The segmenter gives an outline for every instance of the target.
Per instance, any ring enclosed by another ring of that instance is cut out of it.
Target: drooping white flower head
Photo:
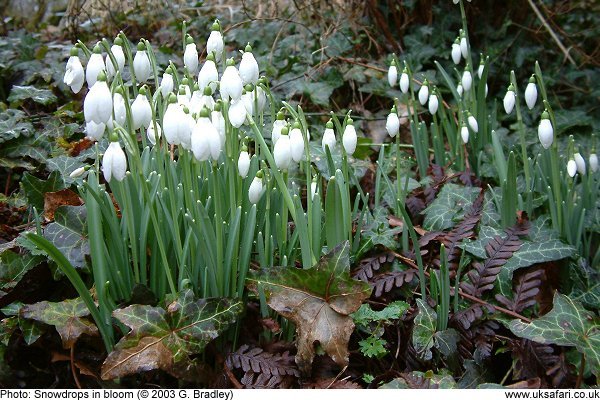
[[[576,175],[577,171],[577,167],[576,163],[574,159],[570,159],[567,164],[567,171],[568,175],[572,178]]]
[[[152,119],[152,109],[148,100],[147,95],[146,87],[142,87],[139,92],[136,98],[131,106],[131,111],[133,122],[133,129],[136,130],[142,128],[148,129]]]
[[[226,130],[225,119],[221,111],[222,104],[220,100],[215,103],[215,107],[211,113],[211,121],[217,130],[221,138],[221,145],[224,146],[226,138],[225,133],[226,135]]]
[[[110,183],[110,182],[113,177],[118,181],[122,181],[126,175],[127,163],[126,156],[118,142],[117,135],[113,132],[111,135],[111,142],[105,152],[102,159],[102,169],[105,180]]]
[[[238,160],[237,167],[238,165],[238,172],[240,176],[243,180],[247,176],[250,166],[250,157],[246,146],[244,145],[241,150]]]
[[[470,113],[468,115],[467,121],[469,126],[473,132],[477,133],[478,131],[478,123],[475,117]]]
[[[69,174],[69,177],[73,179],[81,177],[90,167],[87,165],[76,168],[76,169]]]
[[[456,89],[459,96],[462,97],[464,91],[463,87],[461,83],[458,84]]]
[[[102,137],[106,128],[106,124],[104,123],[96,123],[92,121],[87,121],[85,129],[86,137],[94,141],[99,141]]]
[[[257,102],[257,108],[258,113],[262,113],[264,111],[265,107],[267,104],[267,97],[265,92],[261,86],[257,85],[252,93],[252,96],[253,100],[256,96]]]
[[[127,115],[126,114],[126,109],[125,100],[122,94],[122,88],[118,87],[115,91],[113,98],[113,102],[114,122],[121,126],[125,125]]]
[[[172,93],[174,88],[174,82],[172,72],[173,72],[170,66],[169,66],[164,71],[160,85],[160,92],[164,99],[167,99],[170,93]]]
[[[111,93],[106,82],[106,75],[102,70],[96,82],[87,94],[84,101],[84,115],[86,122],[92,121],[96,123],[108,123],[112,116],[112,112],[113,106]]]
[[[194,87],[192,93],[191,98],[188,105],[191,113],[194,114],[199,114],[203,107],[206,106],[211,112],[214,107],[214,100],[211,95],[212,93],[209,87],[205,88],[207,96],[199,90],[199,85],[194,83]]]
[[[239,74],[241,78],[244,85],[249,84],[256,85],[258,81],[259,77],[259,67],[257,62],[252,52],[252,48],[248,42],[242,57],[239,68]]]
[[[235,68],[233,59],[229,59],[227,62],[227,66],[221,78],[220,85],[220,90],[221,98],[225,100],[239,100],[242,94],[243,88],[243,84],[241,78],[237,69]]]
[[[219,79],[218,72],[213,53],[209,53],[205,62],[199,72],[198,77],[198,83],[200,90],[204,91],[205,87],[210,85],[213,92],[216,90]]]
[[[253,180],[249,188],[248,194],[249,200],[252,204],[256,204],[262,196],[263,192],[263,178],[262,180],[263,175],[262,171],[259,170]]]
[[[463,124],[461,128],[461,137],[463,141],[464,144],[468,143],[469,139],[469,131],[466,125]]]
[[[581,175],[585,175],[586,173],[586,164],[584,159],[580,153],[575,153],[574,156],[574,160],[576,164],[578,173]]]
[[[460,47],[461,53],[463,58],[467,59],[468,55],[468,45],[465,33],[461,30],[460,33]]]
[[[461,83],[462,85],[464,90],[468,92],[471,88],[472,84],[472,75],[471,73],[468,69],[463,72]]]
[[[210,141],[208,133],[206,130],[211,128],[208,126],[213,124],[205,117],[200,117],[196,123],[191,135],[191,149],[193,153],[195,158],[199,161],[206,161],[210,158],[211,154],[211,150]]]
[[[125,57],[124,52],[122,46],[124,41],[118,36],[111,47],[111,52],[116,62],[116,65],[114,65],[111,58],[107,54],[106,59],[106,71],[109,79],[116,75],[117,70],[122,74],[124,69],[125,63]]]
[[[222,148],[222,144],[220,135],[216,128],[212,123],[209,117],[211,111],[206,107],[204,107],[201,112],[197,122],[196,121],[194,132],[192,132],[192,150],[194,147],[194,133],[196,129],[201,130],[207,141],[209,150],[209,156],[211,160],[218,161]]]
[[[85,78],[85,73],[82,65],[80,60],[78,56],[78,49],[75,47],[73,47],[70,52],[70,56],[67,62],[65,74],[63,80],[64,83],[71,88],[74,93],[78,93],[81,89],[83,85]]]
[[[168,144],[175,145],[181,144],[181,138],[189,135],[190,126],[181,106],[177,103],[177,99],[175,95],[171,94],[168,99],[169,103],[163,117],[162,129]]]
[[[289,136],[290,146],[292,159],[296,162],[301,161],[304,154],[305,147],[304,144],[304,140],[301,129],[301,126],[299,122],[294,122],[291,130]],[[280,136],[278,143],[282,138]]]
[[[243,101],[241,99],[235,100],[230,104],[228,112],[229,121],[234,127],[239,128],[242,126],[246,119],[247,115],[247,111]]]
[[[101,48],[99,44],[96,44],[91,55],[86,68],[86,80],[89,88],[93,87],[96,82],[98,76],[100,72],[105,71],[106,67],[101,52]]]
[[[290,137],[288,134],[288,129],[285,125],[281,130],[281,134],[274,147],[273,154],[276,166],[281,170],[285,170],[289,168],[292,160],[292,150],[291,146]]]
[[[347,154],[351,155],[355,152],[357,144],[357,135],[356,130],[353,124],[353,119],[348,118],[342,137],[343,146]]]
[[[271,136],[272,145],[274,146],[278,140],[282,129],[286,124],[285,120],[285,116],[282,108],[277,114],[276,120],[273,123],[272,129]]]
[[[311,195],[311,199],[314,199],[315,196],[317,196],[318,184],[318,183],[315,179],[317,178],[313,178],[312,182],[311,180],[310,191]]]
[[[460,44],[460,40],[458,37],[455,42],[452,45],[451,51],[451,55],[453,62],[457,65],[460,63],[462,55],[461,52]]]
[[[537,101],[537,98],[538,94],[534,76],[533,75],[530,79],[525,91],[525,100],[527,105],[530,110],[534,107]]]
[[[598,169],[598,157],[596,153],[594,152],[589,157],[589,161],[590,169],[594,174]]]
[[[212,30],[207,41],[207,54],[214,53],[216,62],[220,61],[222,57],[224,48],[224,42],[223,37],[220,30],[220,23],[216,19],[211,28]]]
[[[543,148],[548,149],[552,145],[554,137],[553,127],[549,118],[549,115],[545,110],[542,114],[540,123],[538,127],[538,137]]]
[[[155,124],[151,123],[149,127],[148,127],[146,131],[147,137],[151,144],[154,145],[156,144],[157,140],[161,138],[162,134],[162,130],[161,126],[157,123],[156,122],[156,131],[155,128]]]
[[[439,102],[438,97],[435,91],[429,97],[429,101],[428,106],[429,112],[433,115],[435,115],[439,107]]]
[[[199,62],[198,57],[198,53],[196,45],[193,40],[193,39],[190,35],[186,35],[186,45],[184,53],[184,65],[187,69],[191,75],[195,75],[198,71]]]
[[[410,82],[407,70],[405,67],[400,77],[400,88],[402,92],[406,94],[409,90]]]
[[[427,79],[425,79],[420,89],[419,90],[418,95],[419,101],[421,105],[425,105],[429,98],[429,90],[428,83]]]
[[[395,87],[398,81],[398,69],[396,65],[395,60],[392,60],[390,67],[389,66],[387,77],[390,87]]]
[[[503,100],[504,107],[506,114],[510,114],[512,111],[514,107],[516,99],[516,95],[515,92],[514,87],[511,83],[508,88]]]
[[[149,58],[147,54],[146,46],[144,42],[140,41],[137,46],[137,51],[134,58],[133,63],[133,69],[137,82],[145,83],[149,79],[151,72],[151,66]]]
[[[191,92],[189,87],[187,83],[187,79],[185,78],[181,81],[186,83],[184,84],[179,85],[179,89],[177,93],[177,102],[182,108],[185,107],[189,107],[189,103],[191,99]]]
[[[333,152],[335,148],[337,143],[334,130],[334,126],[332,120],[330,119],[327,123],[325,129],[322,139],[322,148],[325,153],[326,151],[326,147],[329,147],[331,153],[332,152]]]
[[[478,67],[477,74],[480,79],[482,77],[485,66],[485,60],[482,53],[480,63]]]
[[[246,92],[242,94],[241,98],[241,102],[243,103],[246,110],[247,114],[251,116],[254,115],[254,91],[244,91]],[[251,85],[247,85],[247,88],[251,88],[253,86]]]
[[[400,121],[398,115],[396,106],[395,105],[391,108],[390,112],[387,117],[386,122],[386,130],[389,136],[393,138],[397,136],[399,132],[400,125]]]

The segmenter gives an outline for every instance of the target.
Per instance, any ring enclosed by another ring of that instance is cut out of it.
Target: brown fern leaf
[[[536,297],[539,293],[542,282],[544,280],[545,274],[543,269],[537,269],[529,272],[519,274],[516,277],[513,290],[513,299],[509,299],[502,295],[498,294],[495,296],[496,300],[509,310],[520,313],[525,309],[536,304],[537,302]]]
[[[229,370],[240,369],[244,372],[244,376],[240,382],[249,388],[272,388],[284,382],[286,376],[294,377],[299,377],[300,373],[294,362],[294,357],[287,352],[274,354],[269,353],[258,347],[251,348],[247,345],[242,345],[238,350],[228,355],[225,362]]]
[[[479,362],[490,357],[492,355],[493,343],[496,336],[496,332],[499,328],[499,326],[496,322],[488,320],[480,324],[474,329],[475,359]]]
[[[484,315],[486,311],[491,314],[495,311],[494,307],[490,305],[472,304],[471,306],[454,314],[451,320],[454,324],[461,328],[465,330],[469,330],[474,322],[480,320]]]
[[[412,217],[418,217],[421,213],[426,207],[425,201],[420,197],[414,194],[410,194],[412,195],[408,196],[405,202],[407,208],[409,212]]]
[[[546,386],[559,387],[564,387],[571,384],[574,380],[573,367],[564,359],[564,353],[556,354],[555,350],[552,346],[538,343],[525,339],[516,339],[509,343],[514,361],[513,376],[514,380],[529,379],[536,377],[548,377],[551,381],[547,382]]]
[[[272,389],[276,388],[283,389],[292,388],[293,380],[291,376],[272,376],[265,374],[260,373],[258,374],[251,371],[247,371],[239,382],[245,387],[243,388],[254,389]]]
[[[395,256],[391,253],[383,253],[375,256],[362,259],[359,263],[358,267],[353,271],[352,275],[359,280],[367,282],[374,276],[374,271],[378,271],[384,264],[390,263],[394,260]]]
[[[374,291],[374,297],[380,297],[384,293],[388,293],[393,289],[402,287],[406,283],[411,283],[416,276],[416,270],[407,270],[405,271],[396,271],[384,274],[377,276],[373,283]]]
[[[479,262],[473,262],[474,269],[467,274],[469,278],[470,282],[462,282],[460,286],[466,293],[480,298],[484,292],[492,289],[497,276],[500,272],[501,268],[512,256],[515,252],[519,250],[522,244],[520,237],[529,234],[530,222],[525,220],[510,228],[505,229],[505,237],[499,235],[491,239],[485,247],[488,257],[483,264]]]

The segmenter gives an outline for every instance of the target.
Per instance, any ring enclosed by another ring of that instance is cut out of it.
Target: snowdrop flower
[[[243,88],[243,83],[238,71],[235,67],[233,58],[227,60],[227,66],[221,78],[220,85],[220,89],[221,97],[225,100],[239,100],[242,94]]]
[[[329,147],[330,151],[332,153],[336,145],[336,139],[334,130],[334,126],[332,120],[330,119],[326,124],[325,130],[322,139],[322,148],[325,153],[326,153],[326,148]]]
[[[528,84],[525,91],[525,100],[527,105],[530,110],[535,106],[537,99],[538,94],[534,76],[531,76]]]
[[[485,84],[484,97],[487,98],[488,94],[488,85],[486,82]]]
[[[409,83],[410,85],[409,79],[408,72],[407,74],[407,69],[405,68],[402,73],[400,79],[400,88],[402,92],[403,93],[407,93],[409,89]]]
[[[314,198],[317,194],[318,182],[317,184],[316,177],[312,180],[310,187],[311,197],[313,200]]]
[[[191,75],[195,75],[198,71],[198,67],[199,63],[198,58],[198,53],[196,45],[193,39],[190,35],[186,35],[186,45],[184,53],[184,65],[188,70]]]
[[[85,73],[82,65],[80,60],[78,56],[78,49],[75,47],[73,47],[70,52],[70,56],[67,62],[65,74],[63,80],[64,83],[71,88],[74,93],[78,93],[81,89],[83,85]]]
[[[98,74],[106,69],[105,65],[104,60],[101,54],[101,48],[99,44],[95,44],[97,45],[93,48],[93,54],[91,55],[86,68],[86,80],[89,88],[93,87],[97,80]]]
[[[592,172],[596,172],[598,169],[598,157],[596,153],[592,153],[589,158],[589,162],[590,168]]]
[[[223,115],[221,111],[221,99],[215,103],[213,111],[211,113],[211,121],[219,133],[221,140],[221,145],[223,146],[225,142],[226,137],[225,136],[226,131],[225,120]]]
[[[460,47],[461,53],[463,58],[467,59],[468,55],[468,45],[466,37],[464,32],[461,29],[460,34]]]
[[[204,88],[209,85],[214,93],[215,89],[216,91],[218,80],[219,82],[218,72],[215,61],[214,53],[209,53],[207,57],[205,62],[200,70],[198,77],[198,83],[200,90],[204,91]]]
[[[462,97],[464,91],[463,87],[461,83],[458,84],[456,89],[459,96]]]
[[[386,124],[386,130],[389,136],[393,138],[397,135],[398,135],[399,131],[400,123],[397,111],[395,104],[391,109],[390,112],[387,117]]]
[[[342,138],[343,146],[347,154],[351,155],[355,152],[357,144],[357,135],[356,130],[353,124],[353,119],[348,118],[345,129],[343,133]]]
[[[102,159],[102,169],[105,180],[110,183],[111,179],[114,177],[117,181],[122,181],[124,178],[126,173],[127,163],[126,157],[119,143],[117,134],[113,131],[110,138],[111,142],[105,152]]]
[[[259,69],[258,64],[252,52],[252,48],[248,42],[245,48],[240,64],[239,69],[239,74],[241,78],[244,85],[249,84],[256,85],[258,81],[259,77]]]
[[[577,170],[580,175],[585,175],[586,171],[586,166],[584,158],[582,157],[580,153],[575,153],[574,156],[574,160],[576,164]]]
[[[191,98],[188,104],[191,114],[199,114],[203,107],[206,106],[211,110],[214,108],[214,99],[212,99],[210,87],[205,88],[206,92],[209,96],[205,96],[199,89],[198,84],[194,84],[193,92],[192,93]],[[206,97],[210,98],[209,101]]]
[[[156,125],[156,131],[155,128],[155,124],[151,123],[146,132],[148,140],[149,140],[152,145],[156,144],[157,139],[160,139],[162,135],[162,131],[161,127],[157,122]]]
[[[438,97],[434,89],[434,93],[432,93],[429,97],[429,102],[428,106],[429,112],[433,115],[435,115],[437,111],[439,106],[439,102]]]
[[[469,126],[473,132],[477,133],[478,131],[478,123],[474,116],[470,113],[468,113],[468,116],[467,121]]]
[[[210,112],[208,108],[204,107],[200,114],[199,118],[192,133],[192,151],[194,148],[194,132],[200,130],[205,137],[208,144],[209,150],[209,155],[211,159],[217,161],[221,152],[221,141],[220,134],[214,126],[209,118]]]
[[[140,90],[136,98],[131,106],[131,111],[133,122],[133,129],[136,130],[142,127],[146,129],[148,128],[151,122],[152,118],[152,109],[148,100],[146,87],[144,85]]]
[[[428,100],[429,96],[429,92],[428,83],[427,79],[425,79],[418,93],[419,103],[420,101],[421,105],[425,105]]]
[[[113,98],[113,104],[114,120],[119,126],[124,126],[126,121],[126,109],[125,100],[122,94],[123,90],[120,86],[115,91]]]
[[[243,180],[247,175],[249,170],[250,164],[250,158],[249,154],[245,145],[243,145],[239,156],[237,165],[238,167],[238,172],[240,176]]]
[[[216,19],[211,28],[211,32],[207,41],[207,54],[214,53],[216,62],[220,61],[223,54],[224,46],[224,42],[223,37],[220,31],[220,23]]]
[[[451,56],[454,63],[458,65],[460,63],[461,59],[461,54],[460,41],[458,37],[455,42],[452,45],[451,52]]]
[[[291,154],[292,158],[295,162],[301,161],[304,153],[305,148],[304,144],[304,140],[301,129],[301,126],[299,122],[294,122],[289,137]],[[278,143],[282,138],[280,136]]]
[[[169,66],[164,71],[160,85],[160,91],[164,99],[165,98],[166,99],[173,90],[174,88],[174,83],[171,66]]]
[[[284,118],[285,120],[285,114],[281,111],[280,110],[277,114],[276,120],[274,121],[272,129],[271,138],[272,143],[274,146],[280,137],[280,134],[282,129],[286,124]]]
[[[177,145],[181,144],[181,138],[187,135],[189,136],[189,125],[182,108],[177,102],[177,98],[173,93],[169,97],[169,103],[163,117],[163,122],[162,127],[165,138],[170,145]]]
[[[180,132],[180,144],[183,148],[187,149],[191,149],[191,136],[194,129],[197,123],[197,122],[193,115],[189,112],[189,108],[183,106],[183,114],[184,120],[183,125],[188,127]],[[219,140],[220,143],[220,137]]]
[[[104,133],[106,127],[106,123],[96,123],[92,121],[87,121],[85,129],[86,137],[94,141],[99,141],[102,137]]]
[[[503,100],[504,107],[506,114],[510,114],[512,111],[514,107],[516,99],[516,96],[513,84],[509,85],[508,89]]]
[[[185,85],[181,84],[183,85],[179,85],[179,88],[177,96],[177,102],[182,108],[185,107],[189,107],[189,103],[191,98],[191,93],[189,87],[190,86]]]
[[[151,72],[151,66],[150,61],[147,54],[145,42],[140,41],[137,46],[137,51],[134,58],[133,63],[133,70],[136,78],[138,82],[145,83],[150,76]]]
[[[241,99],[242,103],[243,103],[246,110],[247,114],[248,115],[252,116],[254,113],[254,94],[253,90],[247,90],[242,94]],[[249,85],[246,85],[246,89],[253,89],[251,84],[247,84]]]
[[[85,166],[80,167],[71,172],[69,175],[70,178],[74,179],[82,176],[90,167],[89,165],[85,165]]]
[[[464,71],[462,76],[461,83],[465,91],[469,91],[471,89],[472,83],[472,77],[471,73],[468,69]]]
[[[97,124],[102,123],[106,124],[111,119],[113,106],[111,93],[106,82],[106,75],[102,70],[97,78],[96,82],[87,94],[84,101],[84,114],[86,122],[92,121]]]
[[[396,65],[395,60],[392,60],[391,64],[388,70],[388,74],[387,77],[390,87],[394,87],[397,84],[398,80],[398,70]]]
[[[463,141],[464,144],[468,143],[469,137],[469,131],[466,125],[463,124],[461,128],[461,137]]]
[[[117,70],[121,73],[123,72],[125,64],[125,57],[122,46],[124,41],[118,36],[111,47],[111,52],[117,64],[115,66],[108,54],[106,57],[106,71],[109,79],[116,75]]]
[[[552,145],[554,136],[553,129],[549,116],[548,112],[544,111],[542,114],[540,123],[538,129],[538,137],[543,148],[548,149]]]
[[[230,123],[236,128],[240,128],[246,120],[247,115],[247,111],[243,100],[239,99],[231,103],[228,111],[228,115]]]
[[[263,173],[259,170],[256,175],[251,184],[249,188],[248,194],[249,200],[252,204],[256,204],[262,196],[263,192]]]
[[[265,92],[261,86],[256,86],[253,92],[252,96],[253,100],[256,96],[257,102],[258,111],[259,113],[263,112],[267,103],[267,97],[265,93]],[[260,79],[259,82],[260,84]]]
[[[577,167],[576,163],[574,159],[570,159],[567,164],[567,172],[570,177],[573,178],[577,172]]]
[[[483,55],[482,53],[480,63],[478,67],[477,74],[480,79],[481,79],[485,67]]]
[[[284,126],[281,130],[281,134],[278,141],[275,144],[273,152],[273,156],[275,161],[276,166],[281,170],[285,170],[289,168],[292,160],[292,149],[290,140],[290,136],[288,134],[288,128]]]

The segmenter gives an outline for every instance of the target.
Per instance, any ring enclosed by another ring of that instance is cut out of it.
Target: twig
[[[75,369],[74,354],[75,347],[75,343],[72,344],[70,351],[70,361],[72,373],[75,383],[78,389],[82,389],[80,382]]]
[[[224,371],[232,384],[233,384],[236,389],[243,389],[243,385],[239,382],[235,376],[227,366],[225,363],[223,365]]]
[[[576,66],[576,63],[569,53],[568,49],[563,45],[561,41],[552,29],[538,8],[534,3],[533,0],[528,0],[528,3],[542,24],[546,29],[549,33],[558,46],[565,56],[565,58],[569,60],[573,66]]]

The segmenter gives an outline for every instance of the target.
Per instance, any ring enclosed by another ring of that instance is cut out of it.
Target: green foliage
[[[18,254],[11,250],[6,250],[0,253],[0,299],[4,293],[13,289],[25,274],[30,270],[43,261],[43,257],[31,255],[32,254]]]
[[[25,173],[21,183],[29,204],[33,207],[36,207],[40,212],[44,207],[44,194],[48,192],[54,192],[64,188],[64,183],[59,173],[55,171],[49,175],[49,177],[45,180],[37,178],[29,173]]]
[[[86,210],[85,206],[61,206],[55,212],[54,217],[54,221],[46,226],[43,231],[43,236],[58,248],[67,258],[72,265],[77,268],[84,268],[87,266],[86,257],[89,253],[89,245],[86,234]]]
[[[452,227],[456,221],[463,217],[468,205],[471,205],[480,192],[479,188],[461,186],[454,184],[445,184],[436,198],[423,212],[425,219],[423,223],[424,228],[431,231],[438,230],[444,230]]]
[[[432,360],[432,349],[434,345],[434,337],[436,332],[437,316],[436,312],[421,299],[416,300],[419,311],[415,319],[415,324],[412,336],[412,344],[420,358],[424,360]]]

